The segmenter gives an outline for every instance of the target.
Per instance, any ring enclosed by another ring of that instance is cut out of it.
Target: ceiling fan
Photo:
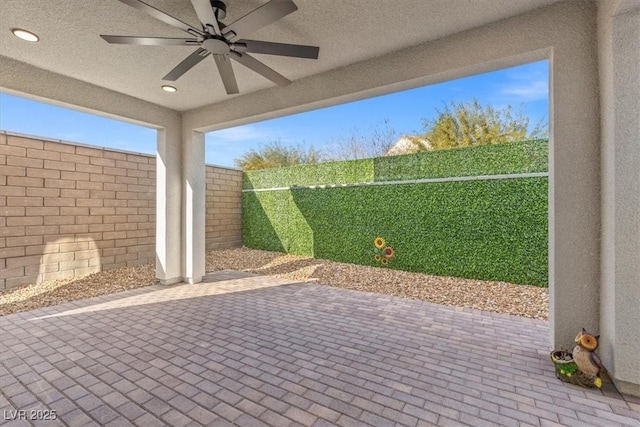
[[[206,57],[212,54],[227,94],[239,94],[237,83],[230,58],[281,86],[289,84],[290,80],[248,54],[255,53],[313,59],[318,59],[319,47],[252,40],[242,38],[296,11],[297,7],[292,0],[272,0],[230,24],[226,25],[219,20],[226,18],[226,4],[219,0],[190,0],[202,27],[198,29],[171,16],[140,0],[118,0],[157,19],[182,30],[189,34],[191,38],[140,37],[132,36],[100,35],[103,39],[112,44],[147,45],[159,46],[170,45],[199,46],[197,50],[187,57],[165,76],[162,80],[175,81]]]

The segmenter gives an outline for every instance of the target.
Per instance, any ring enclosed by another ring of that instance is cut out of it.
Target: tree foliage
[[[444,109],[436,109],[437,114],[436,118],[423,120],[423,133],[416,135],[405,135],[406,139],[413,144],[402,155],[421,151],[496,144],[535,139],[548,139],[547,124],[541,121],[537,123],[532,132],[528,132],[530,119],[524,113],[522,108],[516,110],[510,105],[503,107],[495,107],[491,105],[483,105],[475,98],[470,102],[465,102],[444,104]],[[246,171],[306,164],[312,164],[328,161],[355,160],[386,156],[400,135],[390,125],[387,119],[364,132],[354,129],[345,136],[333,138],[329,144],[321,150],[317,150],[312,147],[306,148],[300,145],[292,146],[283,145],[279,140],[273,141],[258,149],[251,149],[233,161],[236,165]]]
[[[389,124],[389,120],[384,120],[383,122],[374,126],[367,136],[358,130],[354,129],[346,136],[334,138],[328,149],[324,150],[324,159],[335,161],[346,160],[356,160],[384,156],[396,140],[398,134]]]
[[[472,102],[465,102],[445,104],[444,109],[436,109],[438,114],[436,118],[423,120],[424,135],[420,135],[429,141],[431,149],[443,149],[505,143],[530,139],[540,139],[548,136],[546,123],[539,122],[531,133],[528,132],[530,118],[524,114],[522,109],[516,110],[510,105],[501,108],[490,105],[481,105],[475,97]]]
[[[274,140],[258,150],[252,148],[234,161],[236,165],[246,171],[297,165],[300,164],[311,164],[318,163],[321,159],[321,154],[312,147],[305,149],[299,145],[293,146],[285,146],[278,140]]]

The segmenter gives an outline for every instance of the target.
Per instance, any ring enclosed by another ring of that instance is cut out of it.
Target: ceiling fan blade
[[[275,83],[280,86],[288,85],[291,81],[256,59],[246,53],[242,53],[231,51],[229,56],[243,65]]]
[[[263,27],[272,23],[297,10],[298,8],[292,0],[272,0],[258,8],[227,26],[224,30],[225,36],[229,41],[246,36],[258,30]]]
[[[194,35],[202,35],[202,31],[191,26],[147,4],[140,0],[118,0],[121,2],[144,12],[153,17],[170,25]]]
[[[205,28],[211,28],[214,34],[220,35],[220,29],[218,25],[218,22],[212,8],[210,0],[191,0],[192,5],[200,21]]]
[[[237,83],[229,57],[222,55],[213,55],[215,61],[227,94],[235,94],[239,93]]]
[[[157,46],[172,45],[197,45],[199,44],[197,39],[174,38],[152,37],[121,36],[106,35],[101,35],[99,36],[109,43],[114,44],[139,45],[153,45]]]
[[[175,81],[184,74],[210,54],[207,50],[200,48],[194,52],[186,58],[165,76],[162,80]]]
[[[262,54],[277,55],[313,59],[317,59],[319,54],[319,47],[303,45],[290,44],[251,40],[244,40],[244,39],[234,43],[234,49],[236,50]]]

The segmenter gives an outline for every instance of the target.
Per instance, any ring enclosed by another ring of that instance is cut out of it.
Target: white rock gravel
[[[5,290],[0,292],[0,316],[64,303],[123,291],[151,285],[159,282],[155,277],[155,267],[152,263],[137,266],[104,271],[86,276],[61,280],[49,281]]]
[[[357,265],[245,248],[212,251],[207,254],[207,271],[230,269],[303,281],[313,281],[320,284],[369,292],[375,292],[447,305],[472,308],[541,319],[548,319],[548,289],[500,282],[434,276],[375,267]],[[144,265],[100,272],[85,277],[30,285],[0,292],[0,315],[4,315],[146,286],[156,283],[154,263]]]
[[[245,248],[209,252],[207,258],[207,271],[228,269],[245,271],[265,275],[272,275],[295,280],[310,281],[331,286],[392,295],[452,306],[464,307],[541,319],[547,319],[549,306],[548,289],[532,286],[500,282],[437,276],[388,269],[381,267],[365,266]]]

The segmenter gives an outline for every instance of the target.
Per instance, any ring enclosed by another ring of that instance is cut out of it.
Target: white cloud
[[[548,80],[533,80],[535,81],[523,82],[518,82],[502,85],[500,90],[501,94],[517,98],[521,101],[532,101],[546,99],[549,94]]]
[[[246,125],[208,133],[205,140],[209,143],[218,144],[225,144],[231,142],[254,142],[269,141],[278,137],[277,133],[254,125]]]
[[[207,133],[205,137],[205,155],[206,163],[225,166],[235,166],[234,159],[238,158],[244,153],[251,149],[259,149],[265,145],[274,141],[278,141],[283,144],[288,145],[294,145],[299,143],[305,145],[304,139],[296,140],[295,131],[290,128],[284,127],[279,127],[256,124],[251,124]]]
[[[549,65],[547,61],[540,62],[526,65],[509,70],[505,74],[504,80],[496,85],[496,89],[500,95],[508,97],[510,102],[525,102],[543,100],[547,99],[549,95]]]

